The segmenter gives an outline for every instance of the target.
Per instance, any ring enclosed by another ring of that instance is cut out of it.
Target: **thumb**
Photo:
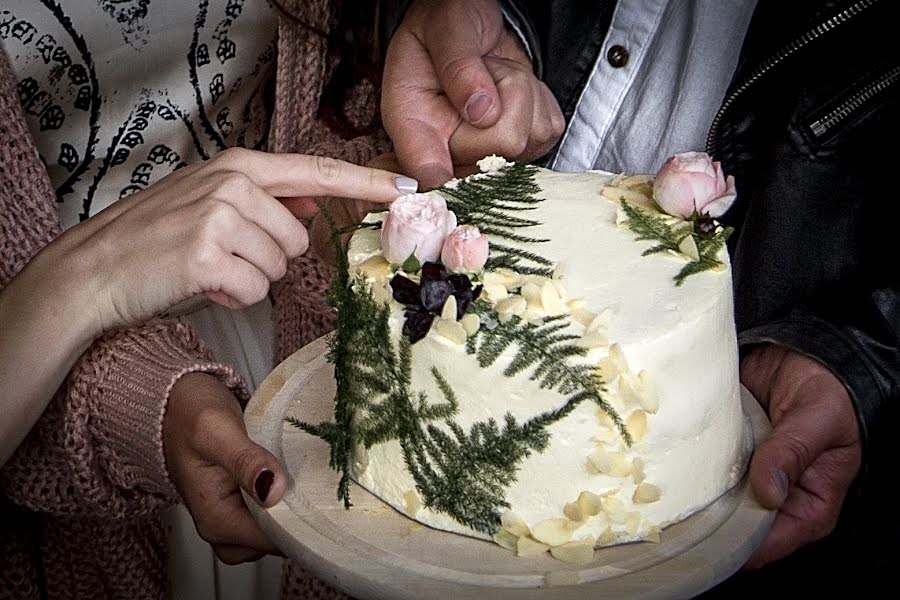
[[[810,409],[803,407],[798,407],[784,413],[767,436],[755,450],[750,466],[749,475],[751,486],[758,501],[767,509],[777,509],[781,507],[788,495],[791,485],[797,482],[806,470],[832,443],[828,430]]]
[[[279,502],[283,496],[287,486],[287,476],[281,464],[276,457],[267,450],[254,442],[247,436],[245,432],[241,432],[242,436],[240,440],[235,439],[229,445],[224,463],[226,469],[246,494],[254,498],[259,505],[267,508],[273,506]]]
[[[218,438],[221,442],[217,451],[221,457],[218,461],[247,495],[251,497],[261,506],[268,508],[278,503],[287,488],[287,475],[278,459],[270,452],[249,438],[243,426],[232,423],[232,427],[224,426],[219,432]]]
[[[439,8],[426,26],[423,42],[433,62],[435,71],[442,88],[450,102],[466,122],[480,128],[489,127],[496,123],[501,113],[501,104],[498,91],[483,59],[488,54],[498,45],[504,28],[502,15],[497,2],[481,0],[475,2],[451,2]]]

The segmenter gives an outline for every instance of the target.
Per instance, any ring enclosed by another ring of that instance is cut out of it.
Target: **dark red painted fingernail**
[[[255,481],[254,486],[257,497],[260,502],[264,503],[269,493],[275,477],[274,473],[268,469],[263,469],[258,475]]]

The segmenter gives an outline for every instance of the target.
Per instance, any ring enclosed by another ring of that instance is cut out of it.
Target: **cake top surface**
[[[609,309],[608,333],[610,338],[626,344],[659,334],[678,322],[689,321],[703,313],[716,298],[725,278],[730,276],[726,271],[728,257],[723,244],[713,254],[719,264],[678,281],[679,273],[693,260],[681,252],[669,251],[644,254],[660,244],[657,240],[639,240],[637,233],[624,224],[622,201],[630,201],[635,207],[649,206],[649,177],[625,177],[601,171],[562,173],[533,167],[537,203],[505,210],[506,214],[529,219],[534,224],[516,229],[516,233],[541,241],[526,242],[506,240],[486,232],[492,246],[517,246],[546,259],[548,270],[561,280],[564,289],[571,299],[583,300],[595,313]],[[382,253],[380,230],[361,230],[354,235],[349,246],[348,260],[351,270]],[[501,159],[486,166],[498,169],[475,177],[494,177],[509,164]],[[376,224],[384,218],[385,212],[370,214],[365,220]],[[486,216],[473,217],[474,224],[484,227]],[[453,190],[459,182],[453,180],[441,193]]]

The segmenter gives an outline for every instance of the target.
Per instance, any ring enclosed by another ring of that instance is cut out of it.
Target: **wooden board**
[[[277,455],[293,478],[282,501],[270,509],[262,509],[252,501],[247,502],[263,529],[287,556],[335,587],[361,600],[505,599],[576,600],[582,598],[688,598],[706,590],[733,574],[760,544],[775,517],[773,512],[763,509],[752,496],[746,477],[734,488],[708,508],[662,531],[660,543],[641,542],[599,549],[592,563],[576,567],[549,557],[519,558],[493,543],[433,529],[411,520],[354,482],[350,491],[354,507],[346,511],[336,496],[338,474],[328,466],[329,448],[324,442],[283,423],[287,415],[315,423],[333,418],[334,381],[332,365],[325,360],[326,343],[321,338],[286,359],[264,381],[245,410],[245,420],[250,437]],[[763,411],[745,388],[741,390],[744,407],[756,441],[769,431],[769,423]]]

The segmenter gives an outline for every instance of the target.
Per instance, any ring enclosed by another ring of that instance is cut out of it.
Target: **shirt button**
[[[610,65],[615,68],[622,68],[627,64],[629,57],[629,51],[624,47],[617,44],[609,47],[607,54],[607,59]]]

